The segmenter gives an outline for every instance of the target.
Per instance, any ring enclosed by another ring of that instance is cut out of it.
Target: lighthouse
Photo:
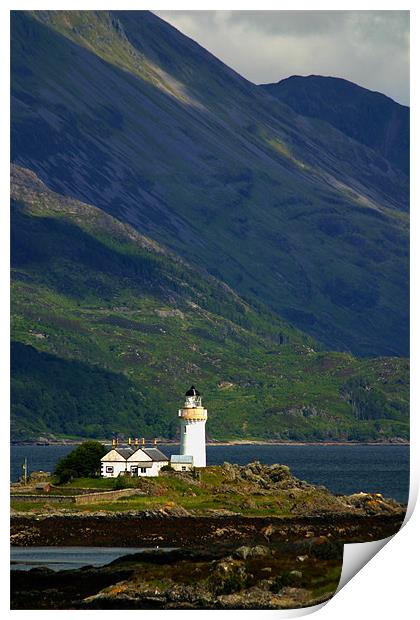
[[[183,408],[179,410],[178,415],[181,427],[180,444],[180,455],[184,456],[188,455],[193,457],[193,465],[196,467],[206,467],[206,451],[205,428],[207,417],[207,410],[203,408],[200,394],[196,389],[194,385],[185,393],[185,402]]]

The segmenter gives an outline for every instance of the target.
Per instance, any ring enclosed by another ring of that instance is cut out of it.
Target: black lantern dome
[[[200,396],[200,394],[197,390],[193,384],[188,391],[185,394],[186,397],[195,396],[193,397]]]

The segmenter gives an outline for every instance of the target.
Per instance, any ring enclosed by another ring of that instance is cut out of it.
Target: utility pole
[[[23,465],[22,464],[23,474],[24,483],[26,486],[27,482],[27,458],[25,457]]]

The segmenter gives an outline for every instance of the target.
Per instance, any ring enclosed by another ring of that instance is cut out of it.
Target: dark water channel
[[[403,503],[408,502],[409,484],[409,447],[405,445],[277,445],[208,445],[207,450],[207,461],[209,465],[221,464],[225,461],[242,465],[257,460],[265,464],[281,463],[289,466],[294,475],[311,483],[325,486],[335,493],[349,494],[360,491],[381,493],[386,497],[391,497]],[[16,481],[21,476],[23,459],[27,458],[29,472],[41,470],[52,472],[58,460],[71,451],[75,446],[11,445],[11,480]],[[158,447],[168,455],[179,452],[179,445],[162,444]]]

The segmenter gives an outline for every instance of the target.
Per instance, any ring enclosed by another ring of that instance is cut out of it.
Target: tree
[[[95,477],[100,475],[100,470],[101,464],[100,459],[106,453],[106,449],[100,442],[94,441],[87,441],[76,448],[65,457],[58,462],[55,470],[55,474],[58,478],[60,483],[64,483],[69,481],[74,478],[81,477]]]

